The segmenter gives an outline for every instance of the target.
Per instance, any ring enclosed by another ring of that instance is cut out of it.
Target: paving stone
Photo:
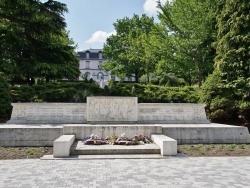
[[[93,160],[40,160],[36,159],[14,160],[0,160],[0,188],[31,187],[37,188],[48,187],[113,187],[111,188],[120,187],[147,187],[151,188],[160,187],[179,187],[216,187],[220,188],[229,187],[249,187],[250,177],[250,157],[203,157],[199,158],[175,158],[153,159],[109,159],[101,160],[97,159]]]

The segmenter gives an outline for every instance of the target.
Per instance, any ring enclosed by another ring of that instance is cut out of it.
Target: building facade
[[[101,65],[107,60],[103,55],[102,50],[100,49],[89,49],[87,50],[78,52],[79,66],[80,72],[81,70],[81,76],[80,74],[79,80],[81,80],[86,79],[84,78],[91,79],[91,78],[95,81],[102,87],[103,87],[107,84],[108,80],[113,79],[116,81],[119,81],[119,78],[115,76],[111,75],[103,69]],[[131,79],[125,78],[124,81],[134,81],[134,79]]]

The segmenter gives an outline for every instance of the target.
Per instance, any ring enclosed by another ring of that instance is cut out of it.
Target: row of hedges
[[[42,85],[23,85],[19,87],[15,86],[11,88],[11,94],[13,102],[86,102],[86,96],[134,96],[138,97],[138,102],[143,103],[197,103],[199,99],[198,94],[198,88],[192,87],[167,87],[151,85],[131,84],[117,84],[113,83],[108,88],[107,86],[103,89],[99,88],[98,84],[92,83],[81,83],[77,82],[69,83],[52,82]]]
[[[11,87],[11,91],[12,101],[15,102],[86,102],[86,98],[87,96],[91,96],[106,95],[105,90],[101,89],[98,85],[94,83],[75,82],[69,83],[52,82],[41,85],[33,85],[31,86],[27,85],[23,85],[19,87],[15,86]]]
[[[121,84],[111,84],[109,88],[109,95],[112,96],[134,96],[138,97],[138,101],[141,103],[197,103],[199,99],[199,88],[195,87],[168,87],[153,85],[131,84],[125,84],[119,83]]]

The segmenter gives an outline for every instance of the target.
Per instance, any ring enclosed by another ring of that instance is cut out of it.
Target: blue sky
[[[125,17],[131,17],[135,14],[141,15],[145,13],[149,16],[154,16],[156,21],[157,17],[157,13],[156,4],[157,0],[56,0],[66,4],[70,12],[64,15],[67,23],[67,28],[70,32],[70,36],[78,46],[78,51],[85,50],[90,48],[95,49],[101,49],[108,36],[115,33],[114,29],[113,24],[117,19],[121,19]],[[162,4],[168,0],[161,0]]]

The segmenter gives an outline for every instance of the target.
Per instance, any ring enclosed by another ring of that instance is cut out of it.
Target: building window
[[[99,59],[102,59],[102,52],[99,52]]]
[[[85,80],[87,78],[89,81],[90,77],[90,73],[88,72],[87,71],[84,75]]]
[[[89,52],[86,52],[86,58],[89,58]]]
[[[102,64],[102,61],[99,61],[98,64],[98,69],[102,69],[102,65],[101,67]]]
[[[100,80],[102,80],[104,78],[104,74],[101,72],[100,71],[97,75],[97,79]]]
[[[90,62],[88,61],[86,61],[86,69],[89,69],[90,67]]]

